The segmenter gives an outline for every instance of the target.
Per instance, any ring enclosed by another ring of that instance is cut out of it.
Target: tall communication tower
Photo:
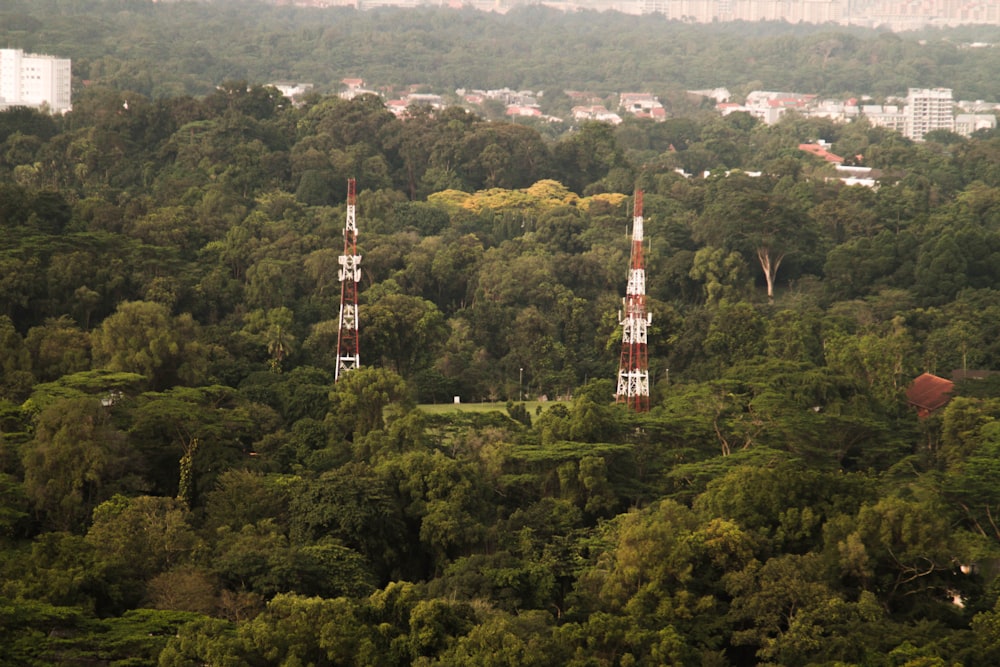
[[[348,182],[348,192],[346,222],[344,232],[344,252],[339,257],[339,279],[341,283],[341,293],[335,381],[339,380],[344,373],[357,368],[360,364],[358,337],[358,285],[361,275],[361,256],[357,254],[357,231],[355,215],[356,202],[355,195],[355,179],[351,178]]]
[[[646,309],[645,272],[643,253],[643,192],[637,189],[634,196],[634,206],[630,264],[626,294],[623,300],[624,313],[619,312],[619,319],[622,326],[622,345],[616,395],[617,403],[625,403],[636,412],[645,412],[649,410],[649,379],[647,349],[647,332],[652,319]]]

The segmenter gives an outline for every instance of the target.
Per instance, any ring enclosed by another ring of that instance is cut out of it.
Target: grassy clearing
[[[497,411],[506,413],[506,402],[498,401],[497,402],[475,403],[463,403],[457,404],[451,403],[429,404],[418,404],[419,409],[429,414],[448,414],[458,412],[486,412]],[[539,408],[544,411],[553,405],[567,402],[557,401],[525,401],[524,405],[529,414],[533,416],[538,413]]]

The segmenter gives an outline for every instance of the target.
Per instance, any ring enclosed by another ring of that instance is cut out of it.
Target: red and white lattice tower
[[[642,191],[636,190],[634,198],[634,207],[630,265],[626,294],[623,300],[624,312],[618,313],[622,329],[622,345],[616,395],[617,402],[626,404],[636,412],[649,411],[649,379],[647,349],[647,334],[652,315],[646,311],[645,271],[643,253],[643,206]]]
[[[348,179],[348,192],[346,222],[344,232],[344,252],[339,258],[339,279],[341,283],[341,293],[335,381],[339,380],[343,374],[358,367],[360,363],[358,336],[358,286],[361,276],[361,256],[357,254],[357,231],[355,215],[356,202],[355,197],[355,179]]]

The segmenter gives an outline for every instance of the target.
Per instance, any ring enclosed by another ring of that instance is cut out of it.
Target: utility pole
[[[616,396],[617,403],[624,403],[637,412],[649,411],[649,383],[647,341],[648,327],[651,323],[651,314],[646,311],[645,271],[643,253],[643,192],[636,189],[634,197],[633,225],[631,243],[631,254],[626,296],[623,300],[624,312],[619,311],[619,319],[622,326],[622,344]]]
[[[351,178],[348,182],[348,195],[343,254],[339,256],[339,279],[341,283],[341,292],[335,382],[345,373],[358,367],[360,363],[358,340],[358,285],[361,275],[360,265],[362,257],[357,254],[357,231],[355,215],[356,200],[355,187],[355,179]]]

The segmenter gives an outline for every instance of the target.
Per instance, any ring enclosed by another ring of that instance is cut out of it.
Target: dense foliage
[[[996,73],[1000,68],[1000,49],[967,47],[971,43],[999,42],[996,26],[976,26],[902,34],[832,25],[818,26],[767,22],[702,25],[667,20],[661,15],[632,16],[610,12],[568,12],[528,5],[504,14],[441,8],[355,10],[349,7],[297,8],[247,0],[213,0],[209,2],[151,2],[147,0],[6,0],[0,8],[0,31],[5,47],[72,58],[75,77],[154,97],[208,94],[220,81],[244,79],[262,83],[283,80],[312,82],[322,92],[335,92],[343,77],[360,77],[377,87],[431,86],[437,93],[451,93],[457,88],[502,88],[546,90],[548,112],[561,116],[569,111],[564,89],[589,90],[604,96],[634,89],[658,93],[665,104],[678,103],[679,91],[727,86],[738,95],[755,89],[790,90],[824,96],[905,95],[908,87],[950,87],[958,99],[1000,100]]]
[[[1000,660],[999,387],[995,377],[961,382],[947,407],[920,421],[902,392],[921,371],[1000,370],[1000,135],[933,133],[920,145],[862,123],[842,125],[790,116],[775,126],[695,111],[660,123],[587,124],[554,138],[521,124],[491,123],[457,108],[398,120],[373,96],[347,101],[317,94],[296,108],[270,88],[231,80],[203,96],[152,96],[94,83],[63,118],[15,108],[0,117],[0,664],[217,665],[994,665]],[[617,316],[625,286],[633,187],[644,189],[653,409],[637,416],[612,402],[619,343]],[[362,367],[333,384],[346,180],[358,179]],[[879,170],[879,188],[843,185],[830,167],[796,147],[817,138]],[[497,403],[484,413],[417,407],[457,397]],[[118,17],[167,9],[122,2]],[[761,258],[779,266],[766,281]]]

